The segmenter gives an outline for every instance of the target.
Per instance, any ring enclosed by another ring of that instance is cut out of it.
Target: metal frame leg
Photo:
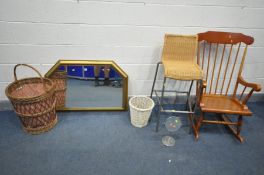
[[[191,111],[189,103],[190,101],[190,93],[193,85],[193,81],[195,80],[192,80],[190,85],[189,90],[187,94],[187,98],[186,102],[185,111],[186,109],[187,111],[189,106],[189,111],[190,109]]]
[[[198,106],[199,106],[200,100],[202,93],[202,88],[203,80],[198,80],[197,87],[198,85],[197,90],[196,97],[195,98],[195,102],[192,107],[193,111],[195,112]]]
[[[160,121],[160,116],[162,108],[163,102],[164,93],[166,80],[166,77],[164,77],[162,89],[160,102],[159,107],[158,116],[157,114],[157,119],[156,132],[158,132]]]
[[[187,110],[191,112],[192,112],[192,110],[190,98],[190,93],[193,85],[193,81],[195,80],[192,80],[190,85],[189,90],[187,94],[187,97],[185,110],[187,111]],[[188,116],[189,124],[189,128],[190,126],[189,131],[189,133],[190,135],[193,127],[193,114],[189,114]]]
[[[156,81],[158,71],[159,67],[159,65],[163,62],[158,62],[156,68],[154,79],[151,91],[150,98],[152,98],[153,94]],[[149,120],[149,123],[152,119],[152,113],[151,116]]]
[[[155,75],[153,83],[151,92],[150,97],[151,98],[152,98],[155,85],[158,71],[159,67],[159,66],[161,63],[162,62],[158,62],[156,68]]]

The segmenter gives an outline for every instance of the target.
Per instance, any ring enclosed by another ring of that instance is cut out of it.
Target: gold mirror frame
[[[114,61],[110,60],[59,60],[45,75],[46,78],[48,78],[54,73],[55,73],[60,66],[69,65],[111,65],[115,71],[116,71],[120,74],[123,79],[123,92],[122,103],[122,107],[91,107],[93,108],[85,107],[64,107],[57,109],[60,111],[122,111],[127,110],[128,104],[128,76]]]

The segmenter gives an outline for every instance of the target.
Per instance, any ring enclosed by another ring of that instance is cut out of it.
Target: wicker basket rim
[[[46,78],[43,77],[44,83],[45,81],[50,83],[51,85],[51,86],[46,92],[46,93],[41,94],[41,95],[29,97],[17,97],[13,96],[8,92],[10,88],[16,84],[16,83],[26,81],[30,79],[32,80],[35,79],[35,80],[38,79],[42,79],[39,77],[28,77],[30,78],[26,78],[20,79],[11,83],[6,87],[5,92],[6,96],[9,98],[11,98],[15,100],[18,99],[16,100],[27,99],[33,99],[38,98],[44,95],[45,94],[50,93],[48,92],[54,91],[54,84],[50,79]]]
[[[155,104],[153,100],[149,97],[142,95],[136,95],[138,96],[134,96],[130,98],[129,102],[129,106],[139,111],[143,111],[141,112],[145,111],[148,111],[152,109],[153,109],[153,108]],[[145,109],[134,107],[136,106],[132,105],[132,100],[136,98],[138,98],[139,97],[145,98],[151,101],[151,103],[152,103],[150,107]]]
[[[67,77],[67,75],[65,71],[59,71],[55,72],[49,77],[53,79],[53,78],[57,79],[55,78],[61,79]]]

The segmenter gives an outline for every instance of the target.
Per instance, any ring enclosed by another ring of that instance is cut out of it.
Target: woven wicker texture
[[[54,94],[54,86],[51,80],[46,78],[43,78],[39,72],[34,68],[28,65],[24,64],[19,64],[15,66],[14,71],[15,82],[11,83],[6,89],[6,95],[10,100],[23,125],[23,129],[27,132],[34,134],[38,134],[47,131],[53,127],[57,122],[57,117],[55,109],[56,100]],[[41,77],[37,78],[28,78],[17,80],[16,70],[18,66],[25,66],[30,68],[34,70]]]
[[[67,84],[65,83],[67,83],[66,79],[67,77],[66,72],[55,72],[54,74],[50,76],[51,80],[52,80],[55,87],[56,106],[56,109],[58,109],[62,107],[65,107],[66,97],[66,90]]]
[[[144,96],[134,96],[136,97],[132,97],[129,101],[130,109],[130,117],[132,125],[136,127],[143,127],[147,125],[149,118],[151,114],[152,110],[154,106],[154,103],[152,99],[148,97]]]
[[[202,79],[203,75],[201,68],[197,65],[195,60],[198,43],[198,39],[197,35],[192,35],[188,36],[182,35],[176,35],[166,34],[165,36],[162,57],[162,62],[164,66],[164,70],[165,76],[166,77],[178,80],[197,80]]]

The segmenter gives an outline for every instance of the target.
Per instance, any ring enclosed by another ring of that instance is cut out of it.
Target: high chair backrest
[[[240,33],[219,32],[215,31],[210,31],[198,34],[198,39],[199,43],[198,45],[197,62],[200,67],[204,70],[204,79],[207,84],[206,90],[205,88],[204,93],[211,94],[221,94],[219,95],[235,94],[237,90],[237,79],[239,75],[241,75],[247,51],[248,45],[250,45],[254,42],[254,38],[245,35]],[[231,86],[236,88],[233,90],[228,91]]]
[[[198,36],[196,35],[180,35],[166,34],[164,39],[164,43],[162,55],[162,62],[171,61],[186,62],[190,62],[194,63],[196,59],[197,48],[198,40]]]

